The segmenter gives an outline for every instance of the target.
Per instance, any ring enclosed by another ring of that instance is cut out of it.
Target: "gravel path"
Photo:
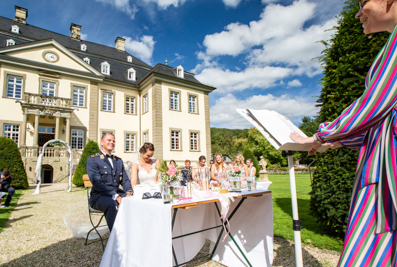
[[[1,245],[0,262],[1,266],[99,266],[102,255],[102,249],[99,241],[88,246],[84,246],[84,240],[80,238],[74,238],[65,226],[64,215],[74,206],[86,196],[86,191],[80,188],[74,188],[71,193],[67,193],[67,184],[59,183],[60,184],[43,185],[41,195],[32,195],[34,188],[25,191],[19,200],[17,205],[4,229],[0,234]],[[336,252],[303,246],[304,266],[336,266],[340,254]],[[273,266],[295,266],[293,242],[280,238],[274,238],[274,257]],[[212,261],[204,260],[188,266],[224,266]],[[199,254],[207,252],[209,248],[208,242]]]

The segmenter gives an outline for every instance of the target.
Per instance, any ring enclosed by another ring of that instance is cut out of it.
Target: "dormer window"
[[[127,59],[128,62],[132,62],[132,56],[128,56]]]
[[[83,60],[88,64],[90,64],[90,59],[87,57],[83,58]]]
[[[16,25],[12,25],[11,28],[11,32],[14,33],[15,33],[19,34],[19,27]]]
[[[103,74],[110,75],[110,65],[109,63],[105,61],[106,62],[102,62],[101,65],[101,73]]]
[[[177,75],[178,77],[183,78],[184,78],[184,68],[180,65],[176,67]]]
[[[87,46],[85,44],[81,44],[81,51],[86,51],[87,50]]]
[[[128,80],[135,81],[136,79],[136,72],[133,68],[129,68],[131,69],[128,69]]]
[[[15,41],[12,39],[7,39],[6,42],[6,46],[11,46],[15,45]]]

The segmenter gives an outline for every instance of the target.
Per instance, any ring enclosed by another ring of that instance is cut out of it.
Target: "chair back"
[[[84,187],[88,188],[93,186],[89,178],[88,174],[85,174],[83,175]]]

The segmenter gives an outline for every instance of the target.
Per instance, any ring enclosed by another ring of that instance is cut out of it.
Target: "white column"
[[[33,139],[33,144],[34,146],[38,146],[38,135],[39,121],[39,117],[40,117],[37,113],[35,116],[34,136]]]
[[[70,118],[66,118],[66,140],[65,140],[69,145],[70,141]]]
[[[59,139],[60,121],[60,117],[57,116],[56,119],[55,134],[55,139]]]
[[[21,133],[20,142],[20,146],[26,146],[26,132],[27,120],[27,116],[28,116],[25,112],[23,115],[23,121],[21,127]]]

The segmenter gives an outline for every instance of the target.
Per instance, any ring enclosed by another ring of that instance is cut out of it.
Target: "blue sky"
[[[211,127],[248,128],[249,124],[235,112],[236,108],[273,109],[289,117],[298,125],[302,116],[315,116],[319,110],[314,106],[322,88],[319,84],[322,71],[317,60],[311,60],[319,56],[324,48],[318,41],[329,39],[334,32],[329,30],[336,24],[336,16],[342,11],[344,0],[174,0],[71,0],[65,1],[51,0],[17,0],[0,2],[0,15],[9,18],[14,18],[14,4],[28,9],[29,14],[27,23],[69,36],[70,23],[74,23],[82,26],[83,39],[114,47],[114,41],[118,36],[126,38],[126,50],[153,66],[168,59],[168,64],[172,66],[182,65],[187,71],[192,71],[201,82],[218,88],[210,95]]]

